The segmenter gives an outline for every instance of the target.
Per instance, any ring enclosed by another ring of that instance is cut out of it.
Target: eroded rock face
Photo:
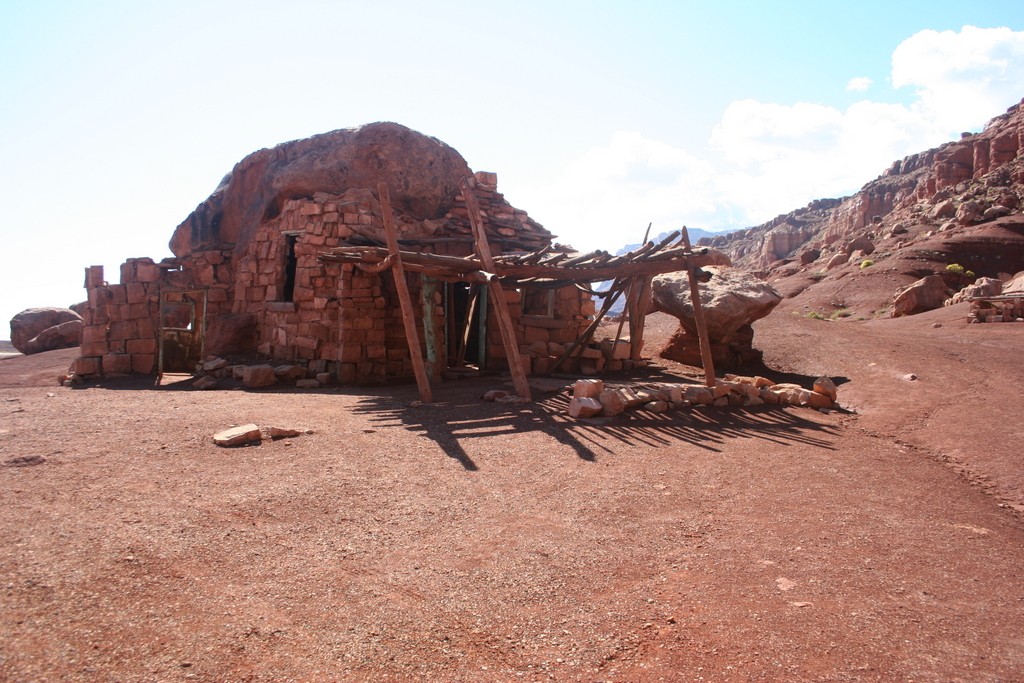
[[[72,347],[80,344],[82,317],[71,309],[52,307],[25,309],[10,320],[11,343],[18,351],[27,355],[55,349]],[[54,330],[46,334],[43,339],[30,346],[29,342],[45,331],[70,321],[78,321],[77,337],[68,337],[74,334],[70,327],[63,330]]]
[[[286,200],[311,196],[316,192],[340,194],[350,188],[376,188],[378,182],[387,181],[395,210],[418,219],[436,219],[444,215],[452,205],[459,180],[472,174],[466,162],[457,151],[440,141],[395,123],[375,123],[355,128],[338,130],[260,150],[244,158],[221,182],[215,192],[178,226],[170,242],[171,251],[179,257],[205,246],[234,246],[236,253],[242,252],[260,223],[277,215]]]
[[[741,271],[725,267],[705,267],[712,275],[710,282],[700,285],[700,297],[706,320],[713,359],[718,367],[736,367],[760,358],[760,354],[752,346],[753,332],[751,323],[769,314],[783,297],[769,284]],[[652,288],[655,309],[672,315],[680,320],[680,330],[661,353],[663,357],[690,364],[700,365],[700,351],[687,275],[681,271],[654,277]]]

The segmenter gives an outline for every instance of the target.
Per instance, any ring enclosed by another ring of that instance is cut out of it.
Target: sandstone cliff
[[[894,162],[884,174],[867,184],[853,196],[839,199],[822,199],[756,227],[700,241],[726,251],[736,264],[753,270],[770,271],[800,259],[803,265],[838,252],[851,253],[848,244],[859,238],[875,241],[887,236],[913,233],[912,226],[923,226],[938,232],[977,225],[1019,212],[1024,189],[1024,161],[1019,154],[1024,144],[1024,106],[1018,104],[989,122],[982,132]]]

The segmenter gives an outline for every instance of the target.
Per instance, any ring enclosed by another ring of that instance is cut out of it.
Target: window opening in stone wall
[[[192,331],[194,323],[194,304],[189,301],[180,302],[170,301],[164,301],[161,306],[161,317],[160,324],[161,328],[186,331]]]
[[[531,316],[548,317],[554,317],[554,290],[550,288],[533,288],[527,287],[522,290],[522,314]]]
[[[297,265],[297,259],[295,249],[298,235],[285,235],[286,243],[286,254],[284,276],[284,281],[281,300],[287,302],[293,302],[296,281]]]

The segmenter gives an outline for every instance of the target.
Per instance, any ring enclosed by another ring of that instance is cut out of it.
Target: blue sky
[[[244,155],[279,142],[378,120],[395,120],[455,146],[474,169],[495,171],[509,200],[578,248],[615,248],[638,239],[649,221],[658,232],[683,225],[718,230],[757,224],[820,197],[849,194],[882,172],[892,161],[974,130],[1024,97],[1024,11],[1012,2],[521,2],[513,3],[403,2],[64,2],[0,0],[0,235],[0,322],[29,306],[67,305],[83,298],[83,267],[103,263],[112,282],[125,257],[167,257],[170,233]]]

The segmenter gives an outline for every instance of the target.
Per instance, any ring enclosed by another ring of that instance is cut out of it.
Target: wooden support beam
[[[632,315],[627,304],[624,309],[619,321],[612,349],[616,348],[621,336],[624,323],[628,317],[632,325]],[[654,242],[648,242],[649,233],[653,223],[649,221],[640,249],[633,253],[639,254],[643,254],[655,248]],[[632,299],[633,291],[635,284],[635,279],[631,278],[627,295],[627,302]]]
[[[649,302],[653,276],[649,275],[635,278],[638,282],[631,302],[632,310],[630,314],[630,322],[631,360],[640,360],[644,341],[644,335],[646,316],[649,311]]]
[[[697,330],[700,350],[705,373],[706,384],[709,388],[715,386],[715,374],[712,355],[707,331],[707,327],[701,302],[699,288],[694,266],[691,260],[687,260],[687,272],[690,288],[691,301],[694,313],[694,320]],[[681,229],[681,240],[686,250],[692,250],[686,226]]]
[[[432,393],[420,346],[414,310],[407,284],[393,219],[388,188],[382,181],[378,186],[378,196],[381,206],[383,223],[389,252],[393,260],[392,271],[403,315],[403,321],[415,376],[421,399],[425,403],[432,403]]]
[[[532,398],[528,381],[519,350],[514,327],[500,281],[490,281],[488,285],[492,298],[514,386],[519,396],[528,400]],[[467,208],[476,246],[476,250],[485,271],[492,273],[496,271],[484,227],[481,222],[479,206],[475,195],[467,180],[463,179],[460,184]]]
[[[441,379],[446,360],[445,355],[438,347],[440,341],[435,323],[434,311],[437,305],[435,301],[435,295],[438,291],[438,280],[422,274],[421,300],[423,312],[424,342],[426,353],[426,367],[428,378],[436,381]]]
[[[625,282],[621,280],[615,280],[609,290],[610,296],[607,297],[601,309],[598,314],[581,336],[576,339],[573,343],[555,362],[551,368],[553,373],[576,349],[586,345],[590,340],[600,324],[603,318],[611,308],[625,289]]]

